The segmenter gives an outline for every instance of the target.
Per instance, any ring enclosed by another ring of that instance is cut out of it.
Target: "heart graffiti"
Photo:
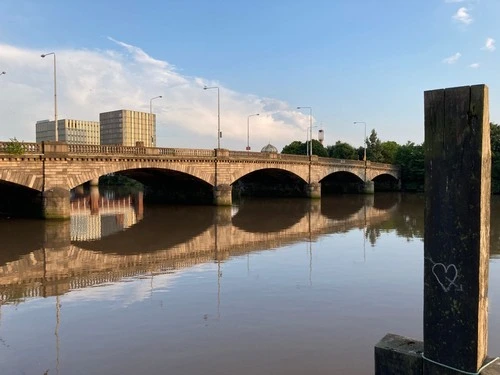
[[[448,292],[454,286],[456,291],[462,291],[462,287],[457,285],[456,282],[459,274],[456,266],[453,264],[446,266],[442,263],[434,263],[432,268],[432,272],[440,285],[445,292]]]

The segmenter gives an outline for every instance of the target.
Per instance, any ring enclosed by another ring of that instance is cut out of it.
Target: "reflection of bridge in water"
[[[230,257],[268,249],[273,249],[300,242],[314,241],[323,235],[376,225],[388,219],[397,205],[397,199],[391,199],[392,203],[382,210],[373,205],[373,196],[353,195],[348,207],[343,200],[343,210],[339,212],[335,199],[318,201],[302,200],[286,201],[274,200],[243,202],[235,213],[235,207],[178,207],[148,208],[142,220],[137,221],[142,215],[142,200],[136,196],[113,202],[94,196],[93,202],[87,199],[74,202],[71,222],[37,222],[38,228],[33,228],[38,234],[32,242],[27,241],[22,249],[11,248],[10,252],[4,252],[0,265],[0,295],[3,303],[15,302],[29,297],[59,295],[71,290],[106,283],[115,282],[125,278],[171,272],[198,264],[224,260]],[[118,220],[122,226],[116,224],[119,216],[131,218]],[[102,220],[107,217],[115,220]]]

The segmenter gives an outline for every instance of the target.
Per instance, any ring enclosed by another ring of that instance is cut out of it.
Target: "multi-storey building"
[[[129,110],[117,110],[109,112],[100,113],[100,143],[104,145],[107,144],[117,144],[127,146],[134,146],[139,142],[148,147],[156,147],[156,118],[155,114]]]
[[[58,120],[58,141],[74,144],[100,144],[100,124],[96,121],[90,121],[67,119]],[[55,141],[55,121],[43,120],[36,123],[36,142],[49,141]]]

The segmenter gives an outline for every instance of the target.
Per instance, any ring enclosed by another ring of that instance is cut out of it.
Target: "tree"
[[[288,145],[284,146],[284,147],[281,153],[284,154],[307,155],[307,151],[310,144],[308,140],[307,144],[299,141],[294,141]],[[312,154],[317,155],[321,157],[328,157],[327,151],[321,143],[316,140],[312,140]]]
[[[403,190],[418,191],[423,191],[424,187],[425,170],[424,169],[424,145],[416,145],[412,142],[408,141],[405,145],[399,147],[395,155],[394,163],[400,165],[401,169],[401,181]]]
[[[387,141],[381,143],[381,150],[382,158],[381,162],[390,164],[394,164],[395,162],[396,154],[400,146],[397,142],[393,141]]]
[[[298,141],[294,141],[288,145],[284,146],[283,150],[280,153],[285,154],[306,155],[307,146],[305,143]]]
[[[358,160],[358,154],[356,149],[352,146],[344,142],[338,141],[332,146],[328,146],[327,149],[328,156],[332,158]]]
[[[10,139],[10,141],[6,143],[5,147],[5,151],[9,154],[17,155],[21,155],[25,153],[25,148],[23,144],[23,141],[18,141],[15,137]]]
[[[375,130],[376,129],[372,129],[370,136],[365,140],[366,146],[366,150],[367,160],[369,160],[375,162],[383,162],[382,148],[380,139],[379,139]]]
[[[324,146],[317,140],[313,139],[312,142],[312,154],[321,157],[328,157],[328,153]]]

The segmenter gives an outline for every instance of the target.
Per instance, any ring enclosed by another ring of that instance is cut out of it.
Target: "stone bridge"
[[[374,193],[374,180],[383,176],[399,181],[400,175],[399,167],[393,165],[352,160],[325,158],[314,156],[289,155],[273,153],[230,151],[223,149],[186,149],[135,147],[100,145],[78,145],[55,142],[31,143],[23,143],[24,153],[20,155],[9,153],[9,142],[0,142],[0,182],[7,183],[11,186],[25,187],[35,192],[41,192],[41,198],[38,203],[42,208],[42,216],[47,219],[66,219],[70,216],[69,193],[71,189],[89,181],[97,183],[99,177],[114,173],[127,173],[141,182],[141,178],[158,176],[167,171],[178,176],[185,176],[213,188],[213,200],[215,205],[232,205],[232,186],[246,176],[255,172],[270,170],[282,172],[305,184],[305,194],[312,198],[321,198],[321,184],[328,176],[338,173],[348,174],[364,186],[364,192]]]

